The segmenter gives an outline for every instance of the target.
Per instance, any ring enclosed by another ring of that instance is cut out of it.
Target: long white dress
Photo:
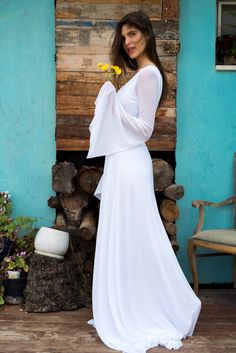
[[[149,348],[160,345],[170,349],[178,349],[182,344],[181,339],[192,335],[201,307],[201,302],[194,293],[182,272],[160,218],[154,193],[152,161],[145,143],[150,137],[153,130],[156,110],[162,90],[162,78],[158,69],[152,64],[141,70],[117,92],[111,82],[106,82],[101,89],[96,101],[95,115],[90,126],[90,148],[87,158],[105,155],[104,173],[94,194],[101,200],[94,264],[92,296],[93,319],[87,322],[95,327],[99,336],[106,346],[127,353],[145,353]]]

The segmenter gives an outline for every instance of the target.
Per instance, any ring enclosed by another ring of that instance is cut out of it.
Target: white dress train
[[[156,109],[160,98],[162,87],[162,80],[159,70],[152,64],[141,70],[117,92],[111,82],[106,82],[101,89],[96,101],[95,115],[90,125],[90,148],[87,158],[106,155],[103,175],[94,194],[101,200],[96,245],[93,278],[92,298],[93,318],[87,322],[95,327],[99,336],[106,346],[127,353],[145,353],[149,348],[161,345],[169,349],[179,349],[182,344],[181,339],[192,335],[201,307],[201,302],[192,290],[181,269],[168,238],[160,217],[154,193],[152,161],[145,143],[151,136],[153,129]]]

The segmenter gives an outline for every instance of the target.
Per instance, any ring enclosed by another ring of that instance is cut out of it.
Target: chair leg
[[[198,277],[196,261],[196,247],[192,239],[189,239],[188,242],[188,255],[191,269],[192,273],[193,280],[194,286],[194,290],[196,294],[197,296],[198,294],[198,288],[199,284],[198,281]]]
[[[234,289],[236,289],[236,255],[233,255],[234,261],[233,259],[234,263],[233,267],[234,266],[233,276],[234,274]]]

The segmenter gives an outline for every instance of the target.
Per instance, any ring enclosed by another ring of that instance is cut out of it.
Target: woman
[[[181,339],[192,335],[200,310],[201,304],[189,285],[181,269],[173,251],[159,215],[154,192],[152,162],[149,152],[145,144],[153,132],[156,109],[165,89],[165,81],[162,68],[156,52],[154,35],[149,18],[143,12],[135,12],[127,15],[118,23],[111,51],[113,65],[119,65],[125,73],[127,68],[137,72],[117,93],[111,82],[106,82],[101,89],[96,100],[95,116],[90,125],[90,148],[87,158],[105,155],[104,173],[94,194],[101,200],[94,265],[92,302],[93,306],[93,318],[88,323],[94,325],[102,341],[109,347],[127,353],[145,353],[149,348],[160,345],[170,349],[178,349],[182,344]]]

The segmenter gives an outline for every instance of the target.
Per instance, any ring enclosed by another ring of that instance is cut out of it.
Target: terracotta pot
[[[43,228],[40,228],[36,236],[34,244],[35,248],[35,253],[51,257],[57,258],[62,260],[69,247],[69,234],[66,232],[50,228],[45,227],[41,227]]]

